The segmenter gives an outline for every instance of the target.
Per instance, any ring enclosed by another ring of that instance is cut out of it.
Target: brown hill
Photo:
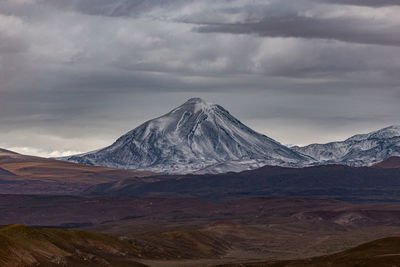
[[[68,194],[79,192],[92,185],[116,181],[123,179],[129,178],[134,180],[152,174],[151,172],[122,170],[109,168],[82,165],[73,163],[50,159],[19,154],[8,150],[0,149],[0,177],[2,180],[0,187],[0,193],[39,193],[49,194],[53,193]],[[13,177],[2,175],[1,169],[15,175]]]
[[[10,155],[15,155],[19,153],[17,153],[9,150],[1,149],[0,147],[0,154],[5,155],[9,154]]]
[[[102,234],[76,230],[40,229],[35,229],[20,225],[9,225],[0,227],[0,266],[146,266],[137,262],[133,259],[140,257],[140,250],[136,247],[126,242],[121,241],[113,237]]]
[[[78,230],[65,230],[50,228],[32,228],[18,224],[0,226],[0,266],[126,266],[146,266],[137,262],[147,259],[156,259],[160,260],[173,259],[198,259],[205,258],[214,259],[224,254],[229,244],[209,233],[193,230],[178,230],[152,234],[145,234],[132,239],[125,237],[117,238],[103,234]]]
[[[384,168],[400,168],[400,157],[396,156],[393,156],[381,162],[374,165],[373,166],[373,167]]]
[[[224,255],[230,248],[230,243],[212,233],[201,230],[172,230],[174,231],[169,231],[154,233],[147,233],[139,235],[136,235],[132,238],[127,237],[127,241],[143,249],[144,253],[151,256],[152,259],[162,259],[166,260],[177,259],[214,259]]]
[[[267,267],[306,266],[316,266],[314,267],[333,266],[341,267],[360,266],[373,267],[378,266],[382,267],[389,266],[400,266],[400,237],[391,237],[389,238],[385,238],[373,241],[342,252],[330,255],[301,260],[280,261],[274,262],[265,262],[219,265],[222,266],[251,266],[256,267],[260,266]]]

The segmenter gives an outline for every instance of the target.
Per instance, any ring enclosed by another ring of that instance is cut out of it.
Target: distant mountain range
[[[122,136],[111,145],[105,148],[84,154],[66,157],[60,159],[82,164],[127,169],[149,170],[161,173],[179,174],[194,173],[201,174],[214,173],[237,172],[254,169],[267,165],[289,167],[300,167],[329,164],[343,164],[353,166],[369,166],[392,156],[400,156],[400,126],[392,126],[371,133],[356,135],[344,141],[324,144],[314,144],[303,147],[287,147],[274,140],[251,129],[242,123],[221,106],[208,103],[199,98],[193,98],[166,114],[158,118],[150,120]]]
[[[313,144],[302,147],[292,147],[290,148],[298,152],[309,156],[313,158],[317,164],[343,164],[351,166],[368,166],[386,159],[392,156],[400,156],[400,126],[392,126],[366,134],[360,134],[349,138],[344,141],[327,143],[328,144]]]

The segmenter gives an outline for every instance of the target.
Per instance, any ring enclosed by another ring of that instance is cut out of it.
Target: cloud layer
[[[266,17],[259,21],[247,23],[213,24],[209,24],[198,28],[197,32],[207,33],[216,32],[238,34],[257,34],[264,37],[287,37],[310,39],[334,40],[351,43],[381,45],[396,46],[400,46],[400,36],[397,34],[400,24],[387,24],[383,21],[372,24],[366,22],[365,19],[354,19],[344,18],[340,20],[336,18],[320,18],[292,15],[287,15],[278,18],[270,17]]]
[[[400,5],[398,0],[262,0],[224,0],[218,1],[154,0],[1,0],[0,10],[0,146],[12,148],[19,147],[36,154],[63,155],[69,151],[87,151],[111,143],[115,138],[146,120],[163,113],[191,97],[199,96],[224,106],[245,123],[283,143],[302,144],[340,139],[352,134],[399,123],[400,74]]]

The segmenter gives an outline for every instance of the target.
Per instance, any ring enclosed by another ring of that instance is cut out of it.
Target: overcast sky
[[[367,132],[400,123],[400,0],[145,0],[0,0],[0,147],[11,149],[24,153],[45,156],[58,156],[93,150],[111,144],[116,138],[147,120],[163,114],[192,97],[201,97],[208,101],[222,105],[245,124],[285,144],[304,144],[342,140],[354,134]]]

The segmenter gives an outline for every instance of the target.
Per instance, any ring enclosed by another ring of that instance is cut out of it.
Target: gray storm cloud
[[[315,2],[319,2],[328,4],[332,4],[351,5],[366,6],[375,7],[394,6],[398,6],[400,5],[399,1],[395,0],[314,0]]]
[[[118,0],[2,0],[0,6],[0,147],[12,148],[22,152],[52,156],[92,150],[110,144],[114,139],[148,119],[158,116],[194,96],[199,96],[222,105],[245,123],[283,143],[302,144],[343,139],[349,135],[398,123],[400,92],[400,38],[399,2],[394,0],[348,0],[286,0],[253,1],[235,0],[216,1],[150,0],[146,1]]]
[[[384,21],[371,23],[367,19],[337,18],[322,19],[320,18],[304,17],[296,15],[288,15],[283,17],[267,17],[257,22],[247,23],[217,24],[213,24],[200,27],[196,29],[198,32],[207,33],[214,32],[238,34],[257,34],[264,37],[287,37],[334,40],[352,43],[381,45],[396,46],[400,46],[400,36],[398,33],[400,24],[391,24],[387,25]]]

